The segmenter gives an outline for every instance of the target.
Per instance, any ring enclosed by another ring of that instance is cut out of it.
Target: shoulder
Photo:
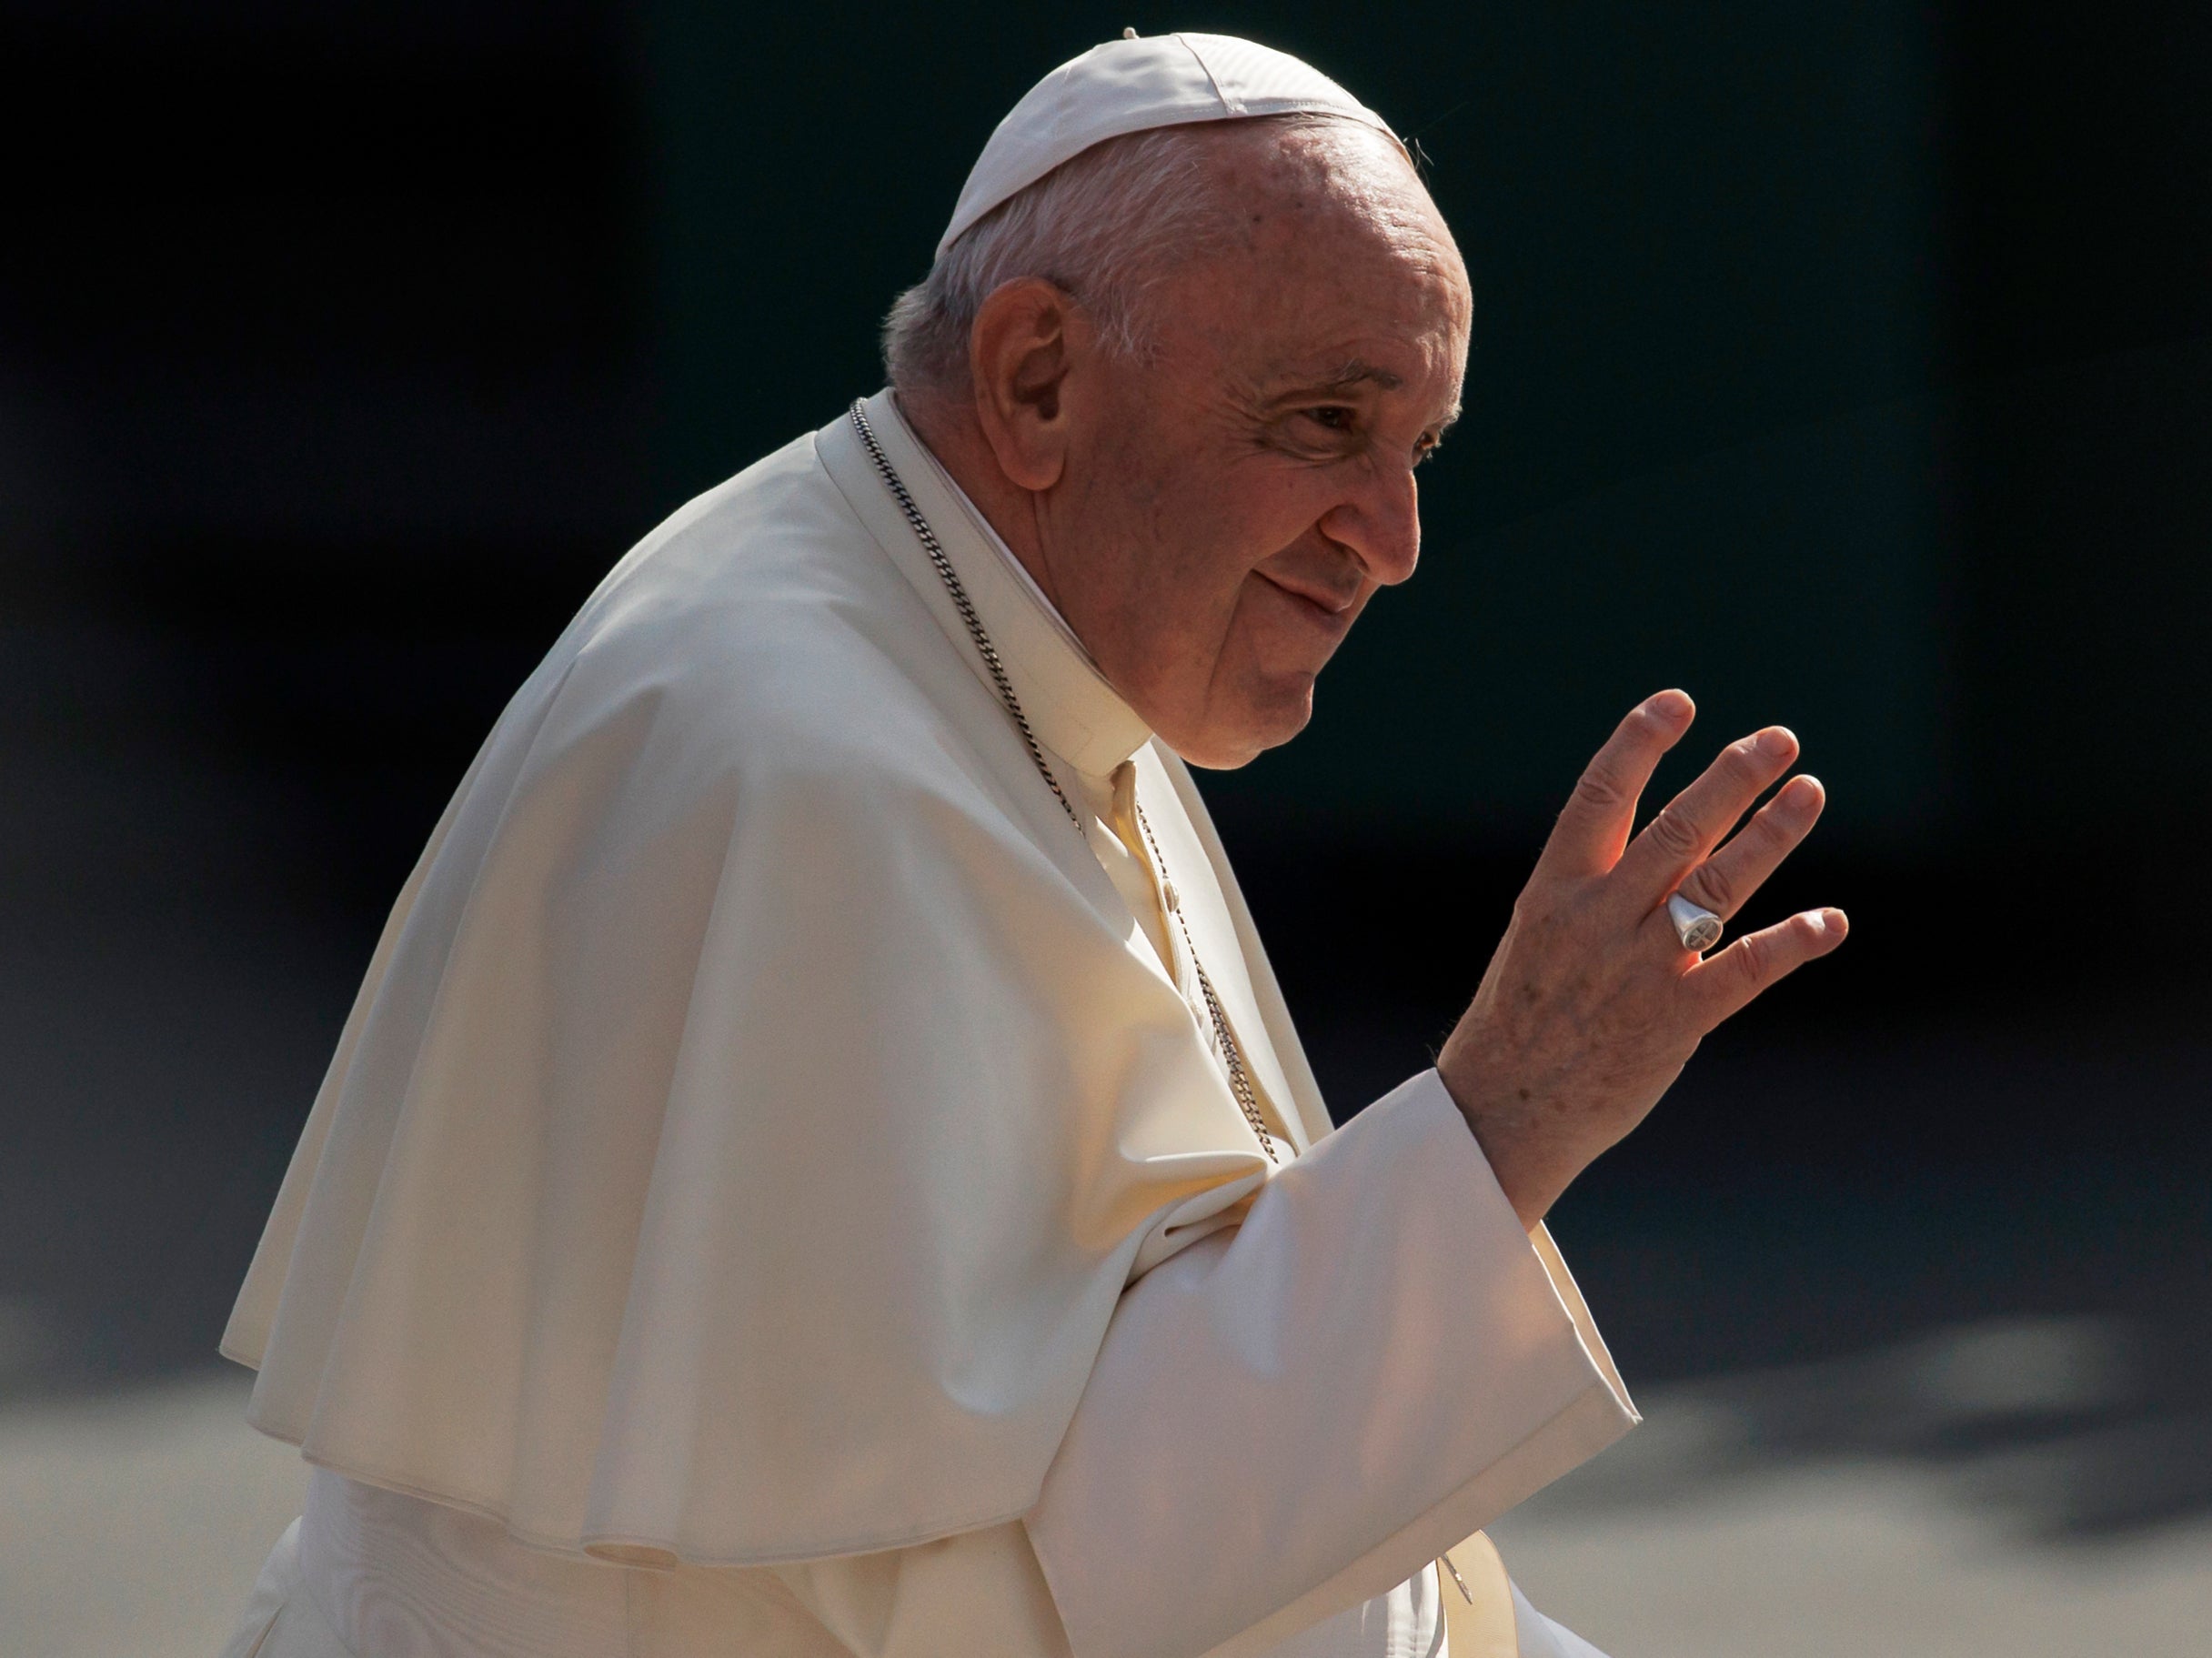
[[[582,747],[624,750],[633,775],[688,792],[767,779],[880,794],[892,785],[955,785],[963,767],[942,764],[969,748],[983,689],[916,594],[822,469],[810,436],[795,441],[680,509],[628,553],[589,599],[508,713],[534,726],[533,745],[541,761]]]

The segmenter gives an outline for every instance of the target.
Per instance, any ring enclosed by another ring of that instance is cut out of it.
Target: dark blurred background
[[[1792,724],[1834,802],[1815,840],[1749,919],[1835,901],[1854,916],[1851,943],[1714,1038],[1650,1124],[1569,1194],[1555,1221],[1634,1383],[1815,1364],[1989,1320],[2096,1319],[2127,1353],[2121,1382],[1935,1417],[1848,1388],[1765,1418],[1767,1446],[1959,1457],[1992,1444],[2065,1449],[2034,1522],[2056,1536],[2157,1526],[2212,1509],[2207,817],[2212,789],[2212,7],[1875,1],[1367,8],[1303,5],[862,8],[663,4],[0,0],[0,130],[10,162],[0,296],[0,1395],[44,1397],[205,1366],[386,907],[501,703],[611,561],[678,504],[880,384],[873,334],[893,292],[920,276],[967,166],[997,118],[1041,72],[1126,25],[1242,32],[1311,58],[1416,138],[1479,293],[1466,417],[1424,481],[1423,573],[1379,602],[1326,678],[1310,733],[1209,789],[1339,1117],[1421,1065],[1473,987],[1557,801],[1622,710],[1670,683],[1700,699],[1694,758],[1769,719]]]

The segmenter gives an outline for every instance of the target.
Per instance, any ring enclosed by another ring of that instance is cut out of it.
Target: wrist
[[[1539,1225],[1573,1174],[1561,1175],[1563,1161],[1545,1130],[1544,1113],[1527,1097],[1529,1090],[1489,1087],[1464,1076],[1457,1078],[1439,1066],[1439,1079],[1462,1116],[1501,1190],[1526,1231]]]

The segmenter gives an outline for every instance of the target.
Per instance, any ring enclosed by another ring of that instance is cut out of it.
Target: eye
[[[1346,406],[1321,406],[1304,411],[1307,417],[1332,432],[1348,432],[1354,428],[1357,412]]]

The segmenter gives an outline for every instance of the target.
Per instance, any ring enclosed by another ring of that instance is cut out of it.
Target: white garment
[[[485,1516],[538,1550],[682,1568],[630,1574],[662,1598],[773,1578],[792,1624],[738,1650],[793,1653],[809,1618],[850,1653],[973,1652],[1258,1653],[1413,1579],[1438,1552],[1624,1431],[1636,1419],[1548,1237],[1524,1237],[1442,1087],[1422,1078],[1333,1134],[1196,790],[990,548],[883,396],[870,403],[877,430],[970,588],[1055,769],[1097,779],[1133,759],[1137,789],[1255,1084],[1297,1159],[1273,1176],[1175,981],[1124,898],[1036,776],[914,535],[842,420],[689,506],[619,565],[500,720],[400,899],[241,1296],[225,1351],[261,1368],[252,1420],[355,1479]]]
[[[1190,1009],[1203,1040],[1226,1077],[1227,1062],[1199,987],[1198,966],[1181,927],[1180,892],[1158,862],[1139,815],[1137,765],[1126,759],[1106,772],[1059,763],[1055,769],[1074,808],[1086,817],[1082,830],[1092,852]],[[1025,648],[1020,652],[1025,681],[1068,679],[1070,701],[1089,703],[1111,694],[1079,638],[1027,568],[951,477],[907,426],[891,400],[894,440],[911,450],[960,510],[962,521],[954,527],[995,555],[1000,568],[1013,578],[1013,594],[990,582],[979,609],[990,635],[1002,624]],[[1256,1076],[1252,1080],[1279,1151],[1287,1152],[1299,1142],[1287,1126],[1282,1105]],[[1033,611],[1049,619],[1072,663],[1058,675],[1048,666],[1058,652],[1040,648],[1031,629],[1020,625]],[[1167,822],[1180,823],[1181,813],[1173,801],[1163,804]],[[1222,949],[1241,948],[1224,938]]]
[[[1038,1519],[890,1552],[780,1567],[646,1569],[546,1552],[516,1542],[493,1521],[318,1470],[284,1586],[233,1648],[263,1658],[705,1658],[710,1653],[755,1658],[930,1658],[942,1652],[1065,1654],[1058,1582],[1049,1590],[1031,1545]],[[1433,1261],[1426,1301],[1449,1294],[1465,1251],[1449,1218],[1482,1171],[1473,1142],[1432,1073],[1379,1102],[1269,1189],[1247,1232],[1290,1209],[1295,1244],[1345,1253],[1346,1276],[1320,1291],[1282,1286],[1322,1321],[1331,1290],[1363,1297],[1375,1278],[1352,1241],[1362,1227],[1373,1234],[1371,1195],[1385,1188],[1413,1211],[1443,1211],[1446,1225],[1392,1234],[1391,1249]],[[1111,1510],[1121,1491],[1091,1512],[1058,1514],[1051,1541],[1063,1569],[1131,1553],[1152,1592],[1192,1614],[1147,1623],[1129,1608],[1073,1651],[1168,1653],[1195,1649],[1172,1644],[1218,1593],[1232,1597],[1244,1550],[1295,1545],[1304,1527],[1258,1513],[1244,1534],[1222,1526],[1223,1516],[1307,1498],[1356,1503],[1362,1492],[1331,1466],[1358,1458],[1359,1445],[1319,1447],[1301,1471],[1264,1464],[1223,1492],[1200,1491],[1191,1523],[1175,1512],[1172,1480],[1150,1513]],[[1270,1643],[1238,1638],[1222,1650],[1281,1658],[1443,1658],[1434,1573],[1424,1570],[1393,1589]],[[1588,1658],[1582,1647],[1515,1600],[1523,1658]],[[1272,1310],[1277,1344],[1267,1360],[1331,1380],[1294,1318]],[[1162,1382],[1134,1369],[1104,1375],[1087,1395],[1078,1423],[1132,1385],[1144,1394]],[[1424,1331],[1333,1319],[1338,1338],[1405,1345]],[[1175,1323],[1190,1298],[1235,1273],[1182,1270],[1187,1284],[1155,1322]],[[1131,1309],[1153,1306],[1180,1272],[1173,1261],[1129,1292]],[[1195,1355],[1200,1385],[1236,1371]],[[1215,1432],[1250,1401],[1234,1395],[1217,1402]],[[1180,1263],[1232,1245],[1220,1237],[1175,1259]],[[1131,1524],[1165,1532],[1130,1550]],[[282,1606],[290,1608],[259,1649],[253,1645]],[[1374,1382],[1385,1398],[1397,1391],[1381,1364]],[[1098,1478],[1079,1469],[1071,1478],[1096,1492]],[[1262,1263],[1284,1246],[1273,1238],[1257,1254]]]
[[[744,1658],[846,1658],[849,1649],[832,1637],[791,1588],[809,1586],[797,1573],[755,1569],[685,1568],[671,1573],[552,1555],[515,1543],[497,1524],[444,1505],[393,1493],[319,1469],[311,1477],[305,1513],[281,1546],[287,1582],[265,1602],[234,1646],[241,1657],[267,1633],[255,1658],[669,1658],[673,1654]],[[1423,1572],[1392,1592],[1290,1638],[1267,1658],[1447,1658],[1435,1575]],[[980,1649],[910,1643],[895,1650],[920,1654]],[[287,1602],[290,1622],[282,1631],[266,1630]]]
[[[669,1574],[546,1555],[514,1543],[487,1521],[318,1471],[311,1479],[306,1512],[278,1539],[224,1658],[649,1658],[680,1638],[723,1657],[757,1658],[770,1653],[845,1658],[845,1648],[810,1644],[767,1584],[748,1589],[710,1580],[759,1575],[700,1572]],[[1449,1658],[1433,1575],[1423,1574],[1392,1593],[1291,1638],[1267,1658]],[[1533,1609],[1515,1585],[1509,1585],[1519,1658],[1605,1658],[1598,1650]],[[760,1614],[786,1625],[779,1645],[761,1643]]]

